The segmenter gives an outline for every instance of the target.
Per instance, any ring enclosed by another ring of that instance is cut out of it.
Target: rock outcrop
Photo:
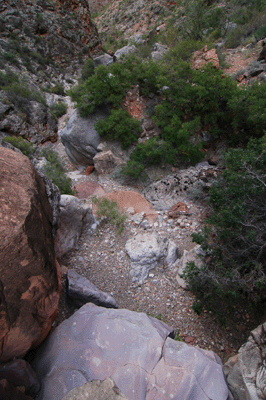
[[[108,308],[118,308],[117,304],[115,300],[112,296],[107,293],[103,292],[100,290],[86,278],[78,274],[75,270],[72,269],[67,271],[67,294],[69,298],[73,301],[76,306],[80,307],[85,304],[89,302],[93,303],[93,304]]]
[[[131,268],[130,274],[132,277],[132,281],[141,284],[147,277],[150,270],[156,267],[160,263],[165,266],[169,266],[175,262],[177,258],[177,246],[166,238],[162,240],[154,233],[140,233],[127,241],[125,249],[131,261]]]
[[[57,230],[55,238],[55,249],[56,255],[59,259],[65,254],[69,251],[74,248],[81,234],[82,229],[89,228],[95,223],[95,219],[90,208],[86,207],[82,201],[74,196],[68,195],[62,195],[59,204],[60,208],[59,221],[59,227]]]
[[[266,375],[265,364],[266,356],[265,358],[266,342],[266,323],[264,323],[251,332],[247,342],[240,348],[237,355],[229,359],[224,368],[225,373],[229,387],[233,395],[235,400],[240,400],[244,399],[249,400],[262,400],[266,398]]]
[[[80,169],[85,169],[89,165],[93,165],[93,159],[97,152],[97,148],[100,142],[100,137],[94,126],[98,119],[102,119],[107,116],[104,112],[100,112],[92,114],[89,118],[84,118],[78,115],[78,110],[75,110],[69,120],[67,126],[63,130],[59,131],[60,138],[65,147],[65,150],[71,162],[75,165]]]
[[[1,211],[0,216],[0,252],[1,256],[0,273],[0,297],[1,301],[0,308],[0,362],[5,362],[15,357],[23,357],[30,348],[38,346],[44,339],[50,330],[53,321],[56,315],[60,293],[60,287],[58,273],[58,268],[55,257],[52,232],[52,210],[48,201],[43,180],[37,173],[28,158],[11,150],[0,147],[0,179],[1,183],[0,194]]]
[[[228,389],[224,379],[222,367],[220,359],[212,352],[194,348],[182,342],[175,341],[169,337],[173,335],[172,329],[164,323],[145,314],[122,309],[115,310],[98,307],[88,303],[81,308],[71,317],[54,330],[47,340],[38,351],[33,366],[38,376],[42,378],[42,385],[38,400],[59,400],[75,387],[83,385],[95,379],[103,380],[108,377],[112,378],[120,390],[130,400],[167,400],[173,398],[195,400],[226,400],[230,398]]]
[[[97,153],[93,158],[94,166],[98,174],[109,174],[119,167],[126,164],[121,158],[117,157],[113,154],[111,150],[107,150],[109,151],[105,151]]]

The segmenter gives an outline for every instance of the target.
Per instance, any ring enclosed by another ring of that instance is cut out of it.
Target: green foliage
[[[21,137],[8,136],[1,139],[5,142],[9,143],[20,150],[22,153],[28,157],[32,156],[34,154],[35,150],[34,146],[29,142],[28,142]]]
[[[55,185],[59,188],[61,194],[68,194],[73,195],[73,192],[71,183],[71,179],[66,176],[65,172],[58,155],[55,151],[44,147],[41,151],[41,156],[45,157],[47,161],[46,165],[42,169],[43,174],[50,178]]]
[[[136,141],[138,137],[141,132],[141,127],[139,121],[131,117],[127,111],[120,109],[113,109],[110,114],[106,119],[102,120],[98,120],[95,126],[96,129],[101,136],[113,140],[118,140],[122,143],[122,148],[126,148]]]
[[[90,77],[94,74],[95,70],[93,59],[89,58],[88,57],[83,65],[81,72],[81,77],[83,81],[84,81]]]
[[[205,265],[199,269],[193,262],[187,265],[184,275],[191,289],[202,303],[214,311],[221,306],[230,310],[237,302],[256,305],[266,298],[266,248],[265,244],[266,228],[265,200],[266,196],[266,176],[265,171],[266,163],[265,138],[258,140],[252,139],[246,149],[230,149],[226,156],[226,169],[221,178],[210,190],[210,203],[214,211],[208,222],[208,228],[200,234],[194,235],[194,241],[202,245],[207,253]]]
[[[91,197],[92,201],[97,207],[97,215],[99,218],[104,216],[105,217],[106,217],[108,222],[116,226],[118,234],[121,234],[124,228],[124,224],[127,218],[127,216],[120,211],[117,206],[117,204],[115,201],[111,201],[104,197],[103,198]]]
[[[50,108],[50,110],[55,117],[58,118],[59,118],[66,114],[67,110],[67,104],[66,104],[62,102],[58,102],[60,103],[53,104]]]

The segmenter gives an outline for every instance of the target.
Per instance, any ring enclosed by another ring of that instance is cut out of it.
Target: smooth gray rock
[[[56,255],[59,259],[70,250],[74,248],[80,236],[82,231],[85,227],[89,228],[95,223],[95,219],[90,208],[86,207],[82,201],[82,200],[70,195],[61,195],[60,202],[59,227],[57,230],[55,238],[55,249]]]
[[[94,58],[93,60],[95,68],[96,66],[97,68],[100,64],[101,65],[107,66],[113,63],[113,57],[108,54],[105,54]]]
[[[128,399],[124,396],[111,378],[107,378],[102,381],[98,380],[94,380],[82,386],[73,389],[61,400],[124,400]]]
[[[246,343],[238,350],[238,355],[231,358],[228,361],[224,366],[224,372],[230,389],[233,395],[235,400],[261,400],[266,398],[266,370],[265,366],[266,360],[266,322],[262,325],[259,325],[256,329],[252,331]]]
[[[79,307],[89,302],[90,302],[96,305],[108,308],[118,308],[117,304],[114,298],[110,295],[100,290],[93,284],[87,279],[76,273],[73,269],[69,269],[67,273],[67,294],[75,304],[77,304]]]
[[[145,314],[122,309],[115,310],[102,308],[89,303],[81,308],[71,317],[54,330],[37,353],[33,366],[38,376],[42,378],[42,385],[38,400],[60,400],[72,389],[95,379],[103,380],[109,376],[114,380],[121,391],[129,400],[166,400],[173,399],[206,400],[228,400],[229,392],[224,379],[222,367],[219,357],[212,352],[202,350],[170,339],[168,335],[173,334],[172,329],[162,322],[150,317]]]
[[[93,165],[93,158],[97,153],[97,148],[100,142],[100,137],[97,131],[95,130],[94,125],[97,121],[97,120],[105,118],[106,114],[104,112],[100,111],[91,115],[87,118],[84,118],[78,115],[78,110],[76,109],[73,113],[68,122],[66,127],[63,130],[59,131],[59,135],[63,144],[64,144],[66,153],[73,164],[77,166],[77,168],[83,169],[89,165]]]
[[[125,57],[132,53],[136,52],[137,49],[135,45],[127,45],[122,48],[117,50],[114,54],[114,61],[119,60],[122,56],[126,56]]]
[[[131,261],[131,269],[130,273],[132,277],[132,281],[141,284],[143,283],[144,279],[146,279],[150,270],[156,267],[159,263],[163,264],[167,263],[168,266],[175,262],[177,258],[177,246],[172,242],[171,242],[165,237],[162,241],[157,234],[151,233],[140,233],[130,239],[126,242],[125,249]]]

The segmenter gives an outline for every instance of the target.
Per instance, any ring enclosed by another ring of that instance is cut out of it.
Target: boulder
[[[206,45],[202,50],[197,51],[193,53],[192,60],[192,68],[194,69],[198,69],[202,68],[206,64],[210,63],[214,66],[212,67],[219,69],[219,59],[215,49],[208,50]]]
[[[38,376],[42,378],[42,385],[38,400],[59,400],[75,387],[81,386],[96,379],[103,380],[108,377],[112,378],[120,390],[130,400],[167,400],[173,398],[195,400],[224,400],[229,399],[229,392],[224,378],[221,361],[213,352],[194,348],[182,342],[175,341],[168,336],[173,336],[173,330],[163,322],[150,317],[143,313],[138,313],[123,309],[105,309],[89,303],[81,308],[67,320],[57,327],[37,352],[33,365]]]
[[[95,68],[96,66],[97,68],[100,64],[101,65],[107,66],[113,63],[113,57],[108,54],[105,54],[94,58],[93,60]]]
[[[0,273],[0,296],[1,300],[0,311],[0,362],[5,362],[15,357],[23,357],[31,347],[36,347],[42,342],[49,332],[57,311],[60,293],[59,267],[56,262],[54,250],[52,231],[52,211],[47,197],[44,183],[27,157],[8,149],[0,147],[0,179],[1,183],[0,194],[1,209],[0,214],[0,252],[1,256]]]
[[[15,386],[24,387],[26,395],[31,395],[34,397],[38,392],[40,388],[39,382],[35,373],[32,369],[29,363],[21,359],[17,359],[5,364],[0,364],[0,379],[5,379],[11,384]]]
[[[165,237],[162,241],[157,234],[151,233],[140,233],[135,236],[126,242],[125,249],[131,261],[131,268],[130,274],[132,277],[132,281],[141,284],[147,278],[149,271],[159,265],[170,265],[176,261],[177,257],[177,246],[166,238]]]
[[[137,49],[135,45],[127,45],[122,48],[117,50],[114,54],[114,58],[113,56],[114,61],[119,60],[122,56],[126,56],[125,57],[132,53],[135,53]]]
[[[98,380],[94,380],[82,386],[73,389],[61,400],[98,400],[96,399],[103,400],[124,400],[128,399],[124,396],[111,378],[107,378],[102,381]]]
[[[193,249],[188,251],[184,250],[183,256],[179,259],[176,262],[174,266],[178,268],[177,274],[176,278],[178,283],[183,289],[187,289],[187,285],[186,281],[182,278],[182,274],[183,274],[187,265],[187,263],[191,262],[195,262],[195,264],[200,268],[203,264],[203,260],[199,257],[205,255],[205,253],[202,249],[200,245],[196,245]]]
[[[218,175],[217,167],[209,165],[209,162],[202,162],[193,167],[182,170],[180,170],[174,174],[169,175],[162,179],[152,183],[150,185],[146,186],[142,193],[149,202],[158,210],[168,210],[183,198],[187,191],[196,188],[200,185],[202,188],[208,184],[209,180],[214,178]]]
[[[100,137],[96,130],[95,131],[94,124],[100,119],[102,119],[107,116],[104,112],[100,111],[91,115],[87,118],[84,118],[78,115],[78,110],[76,109],[73,113],[68,122],[66,127],[63,130],[59,131],[59,135],[63,144],[64,144],[66,152],[71,162],[75,165],[80,169],[85,169],[89,165],[93,165],[93,158],[97,153],[97,147],[100,142]]]
[[[87,279],[77,273],[73,269],[69,269],[67,273],[67,294],[74,303],[79,307],[89,302],[90,302],[96,305],[108,308],[118,308],[117,304],[114,298],[110,295],[100,290],[93,284]]]
[[[114,170],[123,165],[126,164],[121,158],[114,156],[114,155],[111,150],[107,150],[109,151],[104,151],[100,152],[94,156],[93,160],[94,164],[94,166],[98,174],[109,174],[113,172]]]
[[[95,223],[95,219],[90,208],[85,206],[83,202],[79,199],[74,196],[68,195],[61,195],[60,202],[59,227],[57,230],[55,238],[55,249],[56,255],[59,259],[70,250],[75,247],[83,229],[85,228],[89,228]]]
[[[266,398],[266,372],[265,368],[266,332],[266,322],[262,325],[259,325],[256,329],[252,331],[247,341],[239,350],[237,355],[229,359],[227,363],[224,366],[224,372],[230,389],[233,395],[235,400],[240,400],[244,399],[249,400],[261,400]]]
[[[169,49],[165,46],[158,43],[155,43],[152,47],[151,58],[155,61],[156,61],[160,60]]]
[[[179,217],[181,215],[189,215],[189,210],[187,205],[183,202],[179,202],[172,206],[168,213],[168,216],[175,219]]]

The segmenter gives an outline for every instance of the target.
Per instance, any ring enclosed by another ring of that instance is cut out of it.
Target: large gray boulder
[[[77,166],[78,169],[83,169],[89,165],[93,165],[93,158],[97,153],[97,148],[100,142],[100,137],[97,131],[95,130],[94,125],[98,120],[106,117],[106,114],[104,112],[100,111],[91,115],[87,118],[82,118],[78,113],[77,108],[73,113],[68,122],[66,127],[58,133],[65,148],[66,153],[73,164]]]
[[[131,269],[130,273],[132,277],[132,281],[142,284],[147,277],[150,270],[156,267],[160,263],[168,266],[174,263],[177,258],[177,246],[166,238],[160,239],[158,235],[154,233],[140,233],[129,239],[126,243],[125,249],[131,261]]]
[[[113,63],[113,57],[106,53],[104,54],[94,58],[93,60],[95,68],[96,67],[99,67],[97,66],[101,65],[107,66]]]
[[[55,240],[55,251],[57,258],[60,258],[69,251],[76,246],[76,244],[80,236],[82,231],[85,227],[89,229],[95,222],[95,219],[90,208],[85,206],[83,202],[79,199],[74,196],[68,195],[61,195],[59,206],[60,206],[59,221],[59,226],[56,233]]]
[[[122,48],[117,50],[114,54],[114,58],[113,56],[114,61],[118,60],[123,56],[125,57],[132,53],[135,53],[137,49],[135,45],[127,45]]]
[[[192,347],[182,342],[175,341],[168,336],[173,333],[171,328],[159,320],[149,317],[145,314],[122,309],[105,309],[89,303],[81,308],[71,317],[54,330],[37,353],[33,366],[37,374],[43,380],[38,400],[61,400],[73,387],[81,386],[95,379],[103,380],[109,377],[113,379],[120,390],[130,400],[164,400],[173,399],[206,400],[224,400],[229,399],[229,392],[225,382],[221,362],[218,356],[211,352]]]
[[[93,304],[108,308],[118,308],[117,304],[115,300],[112,296],[107,293],[103,292],[100,290],[86,278],[80,275],[73,269],[69,269],[67,273],[67,294],[72,301],[79,307],[89,302],[93,303]]]
[[[247,342],[240,348],[237,355],[230,358],[223,368],[230,388],[235,400],[261,400],[266,398],[266,371],[265,367],[266,357],[266,323],[264,323],[251,332]]]

